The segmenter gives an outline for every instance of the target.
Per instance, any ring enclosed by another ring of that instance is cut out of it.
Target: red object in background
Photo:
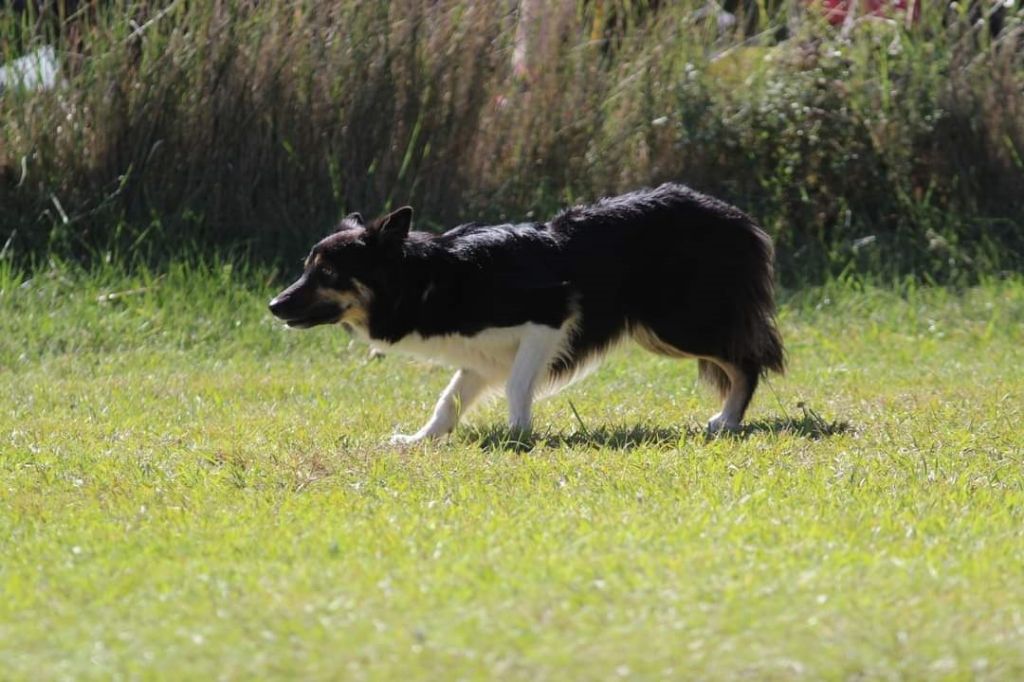
[[[920,3],[916,0],[893,0],[852,0],[854,2],[860,2],[856,16],[891,17],[895,15],[906,15],[910,4],[910,21],[917,21],[920,15]],[[834,26],[839,26],[846,20],[851,4],[851,0],[819,0],[827,21]]]

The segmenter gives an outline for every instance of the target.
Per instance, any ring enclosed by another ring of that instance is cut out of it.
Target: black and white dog
[[[357,213],[344,218],[338,230],[313,247],[300,278],[270,302],[270,310],[290,326],[302,328],[339,322],[376,348],[440,361],[457,369],[426,424],[413,435],[394,437],[393,442],[409,443],[450,434],[461,414],[490,389],[503,387],[509,403],[509,425],[514,432],[527,432],[531,425],[531,405],[536,395],[552,392],[587,371],[613,344],[628,337],[661,356],[698,359],[700,377],[719,390],[724,408],[708,422],[708,431],[737,430],[762,374],[784,371],[784,347],[774,320],[772,246],[769,237],[741,210],[679,184],[665,184],[565,210],[548,222],[498,226],[462,225],[439,235],[411,230],[412,209],[405,206],[366,225]]]

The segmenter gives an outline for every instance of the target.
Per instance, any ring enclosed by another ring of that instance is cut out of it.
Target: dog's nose
[[[270,312],[276,316],[280,316],[281,311],[284,305],[284,302],[280,296],[276,297],[269,302],[269,308]]]

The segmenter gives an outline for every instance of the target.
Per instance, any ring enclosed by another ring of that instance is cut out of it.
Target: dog
[[[784,372],[784,347],[775,319],[772,240],[740,209],[679,184],[664,184],[564,210],[548,222],[494,225],[465,224],[439,234],[411,230],[413,211],[407,205],[368,223],[356,212],[345,217],[336,231],[312,247],[301,277],[269,302],[271,313],[295,329],[339,322],[374,348],[439,361],[457,369],[425,425],[412,435],[397,435],[391,440],[401,445],[445,436],[483,394],[503,387],[508,400],[509,426],[513,434],[529,434],[534,397],[555,391],[592,369],[613,345],[630,338],[652,352],[668,357],[697,359],[700,378],[720,392],[724,406],[708,421],[708,433],[737,430],[760,380],[767,372]]]

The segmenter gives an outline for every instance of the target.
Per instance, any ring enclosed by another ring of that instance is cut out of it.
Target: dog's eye
[[[321,277],[328,281],[332,281],[336,279],[337,275],[336,271],[332,268],[328,266],[321,266],[319,270]]]

